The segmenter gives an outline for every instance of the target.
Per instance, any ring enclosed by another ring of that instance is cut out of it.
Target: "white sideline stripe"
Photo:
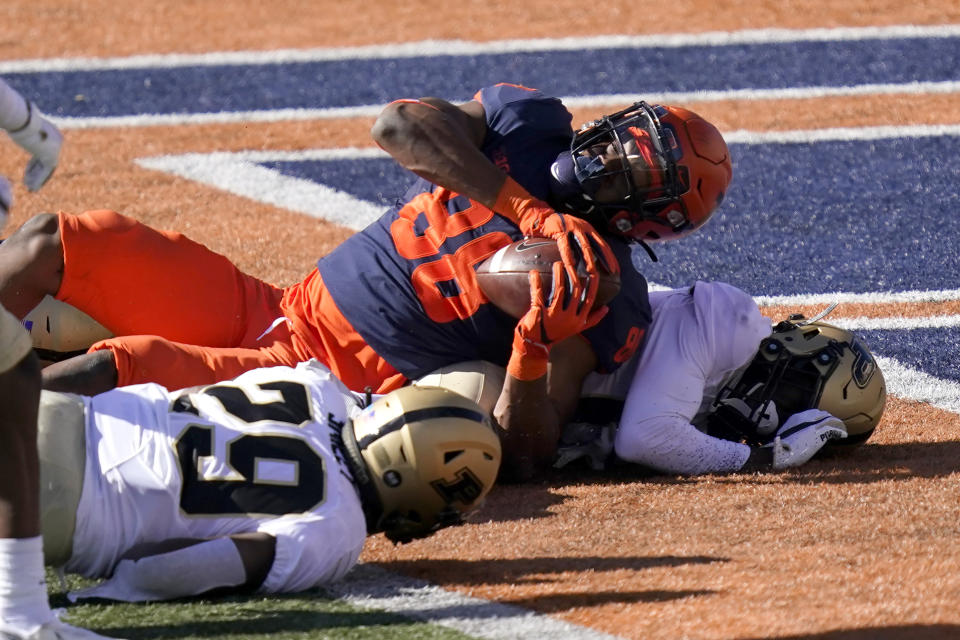
[[[906,366],[894,359],[883,357],[877,357],[877,362],[884,375],[887,386],[888,392],[902,398],[924,402],[941,409],[955,413],[960,414],[960,384],[952,381],[944,380]]]
[[[332,596],[359,607],[383,610],[456,630],[473,637],[488,640],[539,640],[550,637],[568,640],[617,640],[619,636],[614,636],[570,623],[519,607],[467,596],[443,589],[426,581],[397,575],[375,566],[360,564],[353,568],[345,579],[324,589]]]
[[[960,35],[960,24],[926,26],[910,25],[800,29],[756,29],[694,33],[655,34],[634,36],[610,35],[548,39],[513,39],[482,42],[458,40],[430,40],[407,43],[334,48],[285,49],[266,51],[232,51],[197,54],[152,54],[105,58],[85,57],[30,59],[0,62],[0,74],[54,71],[73,71],[194,66],[274,64],[278,63],[438,56],[461,56],[525,52],[631,48],[673,48],[689,46],[719,46],[795,42],[849,41],[897,38],[948,38]]]
[[[564,104],[572,108],[587,108],[629,104],[640,98],[653,103],[688,103],[724,100],[760,100],[816,98],[835,96],[856,96],[882,94],[901,94],[960,93],[960,82],[956,81],[916,82],[898,84],[871,84],[842,87],[819,87],[772,89],[748,89],[721,91],[672,92],[643,94],[617,94],[561,97]],[[226,124],[242,122],[272,122],[323,119],[373,117],[379,114],[384,104],[336,108],[296,108],[187,114],[145,114],[103,117],[48,117],[62,129],[93,129],[100,128]],[[839,132],[825,135],[841,138],[844,131],[856,131],[852,129],[825,129],[808,131],[757,133],[738,131],[724,134],[728,141],[744,143],[808,141],[802,136],[815,136],[811,139],[826,139],[821,132]],[[882,137],[903,137],[906,127],[871,127],[865,138]],[[939,126],[911,127],[926,132],[916,135],[958,135],[956,126]]]
[[[684,92],[643,93],[640,97],[650,103],[679,103],[702,102],[725,100],[756,100],[801,99],[843,96],[856,96],[882,94],[910,94],[955,93],[960,91],[960,81],[929,81],[918,82],[791,88],[710,90],[703,90]],[[610,94],[606,95],[574,96],[562,98],[563,103],[570,107],[590,107],[614,104],[629,104],[638,99],[638,94]]]
[[[758,144],[783,143],[804,143],[835,140],[869,140],[918,137],[949,136],[960,136],[960,125],[915,125],[911,126],[889,126],[830,128],[801,130],[757,132],[741,130],[723,133],[727,143]]]
[[[387,154],[377,147],[365,148],[348,147],[333,149],[316,149],[300,151],[255,151],[181,154],[141,158],[135,162],[142,167],[165,172],[221,189],[234,194],[275,205],[316,218],[325,219],[358,231],[374,220],[383,212],[384,207],[312,181],[289,177],[255,164],[259,162],[375,158],[387,158]],[[861,294],[845,293],[780,296],[760,296],[755,298],[760,306],[816,304],[829,304],[833,302],[931,302],[960,299],[960,289],[937,291],[917,291]],[[960,126],[952,127],[906,127],[900,131],[904,135],[942,135],[928,131],[950,129],[950,135],[960,135]],[[667,288],[650,282],[651,290]],[[858,131],[833,129],[832,133]],[[779,136],[798,132],[779,132]]]
[[[346,148],[331,150],[316,150],[308,152],[252,152],[172,155],[137,159],[136,163],[145,168],[161,171],[211,186],[241,196],[342,225],[354,230],[362,229],[381,215],[386,208],[316,182],[284,175],[277,171],[261,166],[256,162],[371,157],[388,157],[379,149]]]
[[[49,119],[63,129],[94,129],[103,128],[224,124],[247,122],[275,122],[341,118],[374,117],[382,111],[385,105],[369,105],[355,107],[310,109],[302,108],[293,108],[270,110],[238,111],[188,114],[145,114],[103,117],[60,117],[47,115]]]
[[[754,298],[759,306],[795,306],[821,304],[826,305],[836,302],[841,303],[907,303],[940,302],[951,301],[960,299],[960,289],[948,289],[944,290],[919,290],[895,292],[857,293],[840,292],[832,293],[765,296],[755,296]],[[667,288],[658,285],[660,289]]]
[[[864,330],[905,330],[935,328],[951,328],[960,327],[960,315],[944,315],[942,316],[912,317],[887,317],[873,318],[863,317],[830,319],[829,315],[824,321],[851,331]]]

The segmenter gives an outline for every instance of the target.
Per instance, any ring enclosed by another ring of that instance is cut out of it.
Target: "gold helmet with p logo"
[[[408,386],[389,393],[378,399],[345,425],[343,433],[344,444],[351,457],[362,462],[362,468],[354,470],[362,494],[369,533],[383,532],[393,542],[404,542],[429,535],[440,528],[460,523],[464,515],[478,507],[495,482],[501,458],[500,440],[492,425],[489,414],[473,401],[442,387]]]
[[[731,399],[742,407],[737,411],[717,411],[717,419],[710,424],[711,433],[721,438],[725,429],[738,433],[749,442],[760,445],[773,437],[778,427],[793,414],[813,408],[826,411],[843,421],[849,437],[831,442],[831,447],[840,447],[862,443],[868,439],[879,423],[885,407],[886,390],[884,377],[873,356],[863,341],[850,331],[819,321],[807,321],[802,316],[794,315],[774,326],[772,334],[761,342],[757,354],[739,379],[722,390],[717,400],[717,405],[732,406]],[[758,428],[761,420],[775,417],[766,428]]]

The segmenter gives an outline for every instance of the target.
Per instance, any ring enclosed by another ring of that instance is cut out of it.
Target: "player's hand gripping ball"
[[[531,306],[529,272],[534,269],[540,273],[544,291],[548,296],[553,286],[553,263],[562,259],[556,240],[544,238],[526,238],[501,248],[478,267],[476,274],[480,288],[488,299],[501,310],[515,318],[521,318]],[[601,267],[599,285],[594,309],[604,306],[612,300],[619,291],[620,280],[618,275],[604,272]],[[582,280],[588,274],[582,262],[577,274]]]

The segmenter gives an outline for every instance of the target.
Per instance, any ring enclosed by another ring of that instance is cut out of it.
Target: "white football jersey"
[[[752,360],[761,341],[771,333],[771,321],[763,316],[751,296],[733,286],[717,282],[698,282],[692,288],[651,292],[650,299],[653,316],[642,349],[634,359],[610,376],[590,376],[585,384],[583,395],[625,399],[615,439],[615,450],[618,457],[669,473],[691,474],[735,471],[745,463],[750,453],[749,446],[708,436],[701,430],[716,395],[727,382]]]
[[[71,558],[65,569],[91,577],[108,576],[124,554],[139,545],[178,538],[211,538],[245,532],[263,532],[276,537],[275,560],[260,590],[264,592],[297,591],[337,579],[356,563],[366,537],[366,525],[358,494],[335,438],[355,404],[353,395],[320,364],[311,361],[297,366],[260,369],[180,397],[153,383],[120,388],[87,399],[86,465]]]

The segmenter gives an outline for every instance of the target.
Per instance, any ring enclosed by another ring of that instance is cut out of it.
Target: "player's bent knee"
[[[63,250],[60,231],[59,216],[55,214],[45,213],[33,217],[21,228],[24,232],[26,245],[33,262],[39,262],[46,265],[50,265],[58,271],[62,269],[63,261]]]

